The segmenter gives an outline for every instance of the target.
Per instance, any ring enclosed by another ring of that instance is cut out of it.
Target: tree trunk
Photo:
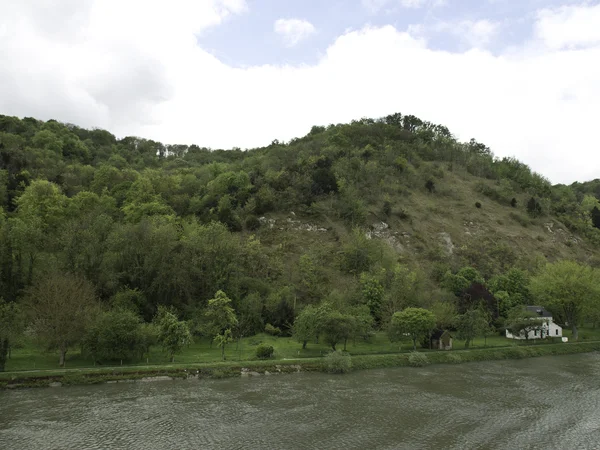
[[[336,344],[334,343],[330,346],[332,346],[333,351],[336,351]]]
[[[344,346],[343,350],[344,352],[346,351],[347,343],[347,339],[345,339],[344,342]]]
[[[577,341],[578,339],[578,330],[577,326],[573,321],[572,330],[572,336],[573,340]]]
[[[413,337],[413,351],[416,351],[416,339],[417,341],[416,337]]]
[[[8,348],[8,340],[9,339],[5,338],[4,339],[0,339],[0,372],[2,372],[5,370],[5,366],[7,358]]]
[[[467,338],[469,339],[466,339],[464,348],[467,349],[470,347],[471,339],[472,338]]]
[[[59,350],[59,365],[60,367],[64,367],[65,363],[65,356],[66,358],[67,349],[65,345],[64,346],[63,344]]]
[[[306,349],[307,343],[309,341],[305,340],[304,339],[302,349]]]
[[[222,360],[225,361],[225,345],[222,345],[221,349],[222,348],[221,354],[222,356]]]

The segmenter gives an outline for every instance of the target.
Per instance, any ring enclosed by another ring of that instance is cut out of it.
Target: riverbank
[[[174,379],[224,378],[239,376],[266,376],[287,373],[325,371],[329,370],[325,357],[258,361],[237,361],[201,364],[178,364],[128,367],[91,368],[55,370],[42,370],[0,373],[0,389],[58,386],[120,382],[141,382]],[[358,370],[414,366],[422,366],[430,364],[457,364],[469,362],[527,358],[532,357],[564,355],[600,351],[600,341],[591,342],[538,345],[431,352],[366,355],[351,356],[352,370]]]

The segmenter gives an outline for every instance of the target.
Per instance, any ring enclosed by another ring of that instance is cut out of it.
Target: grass
[[[171,364],[166,354],[158,347],[152,348],[147,358],[131,362],[123,361],[122,367],[120,361],[114,361],[101,365],[94,365],[93,361],[84,355],[77,349],[71,349],[67,356],[65,369],[101,369],[105,367],[131,368],[152,367],[177,367],[184,365],[214,364],[221,362],[220,350],[205,339],[198,339],[175,357],[175,364]],[[323,343],[317,344],[310,342],[305,350],[300,343],[289,337],[276,337],[265,334],[261,334],[244,338],[238,343],[230,344],[226,350],[226,358],[228,362],[257,362],[256,349],[259,344],[273,345],[275,351],[272,360],[302,360],[322,357],[331,351],[330,347]],[[14,349],[6,365],[6,372],[60,370],[58,363],[58,354],[44,352],[30,342],[25,342],[21,348]],[[412,352],[412,342],[408,339],[395,343],[391,343],[384,332],[377,332],[367,341],[361,339],[347,342],[347,350],[352,356],[384,355]],[[482,338],[477,338],[471,342],[470,350],[510,347],[532,346],[539,347],[557,342],[551,340],[526,342],[509,340],[502,336],[495,335],[487,337],[487,342]],[[600,328],[581,328],[579,335],[580,342],[591,341],[600,341]],[[454,339],[453,346],[454,350],[465,350],[464,342]],[[418,351],[437,354],[437,350],[422,349],[418,347]],[[571,331],[566,329],[562,331],[566,337],[571,337]],[[337,345],[338,350],[343,350],[343,343]]]

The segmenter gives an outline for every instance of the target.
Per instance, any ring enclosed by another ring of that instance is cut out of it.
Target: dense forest
[[[261,332],[296,336],[303,345],[322,334],[334,344],[358,333],[366,339],[371,329],[391,330],[412,312],[411,320],[435,321],[435,328],[452,328],[467,336],[479,318],[470,315],[482,303],[486,324],[497,328],[510,319],[513,308],[539,301],[552,308],[557,320],[575,328],[584,318],[595,321],[596,306],[571,298],[568,308],[559,302],[564,285],[548,290],[554,280],[572,280],[583,297],[591,297],[600,261],[600,181],[556,186],[514,158],[496,158],[486,145],[475,141],[459,142],[446,127],[397,113],[380,119],[361,119],[348,124],[314,126],[306,136],[250,150],[217,150],[191,145],[170,145],[135,137],[118,138],[103,129],[88,130],[62,122],[0,116],[0,326],[0,370],[18,336],[31,336],[50,350],[59,350],[62,363],[68,348],[80,345],[99,359],[136,359],[148,346],[160,343],[171,352],[194,336],[216,338],[217,344]],[[432,317],[420,317],[425,309]]]

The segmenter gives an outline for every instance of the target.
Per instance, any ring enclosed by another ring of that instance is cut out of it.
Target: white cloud
[[[539,12],[535,30],[537,37],[546,44],[549,48],[557,50],[565,48],[574,48],[592,46],[600,44],[600,4],[588,7],[566,6],[552,10],[547,9]]]
[[[282,37],[286,46],[294,46],[303,40],[307,38],[316,32],[315,27],[308,21],[300,19],[277,19],[274,24],[274,31]]]
[[[299,67],[266,65],[241,69],[228,66],[197,46],[196,35],[245,9],[245,2],[184,0],[163,7],[164,2],[111,0],[0,1],[0,113],[72,122],[87,127],[104,127],[120,136],[137,135],[172,143],[193,143],[220,148],[257,146],[306,134],[312,125],[343,122],[362,117],[375,117],[398,111],[446,125],[462,139],[475,138],[491,146],[498,155],[514,155],[558,183],[597,177],[600,160],[596,135],[600,87],[600,45],[586,38],[586,48],[571,49],[568,45],[548,45],[548,35],[536,35],[534,42],[497,56],[476,48],[460,53],[431,50],[425,41],[389,26],[348,32],[334,41],[316,65]],[[594,8],[582,6],[577,12],[563,16],[557,12],[552,26],[567,26],[574,16],[592,14]],[[63,20],[57,26],[56,13]],[[537,27],[545,20],[543,15],[538,20]]]
[[[437,7],[446,5],[447,0],[362,0],[362,5],[371,13],[376,13],[387,7],[393,9],[400,7],[410,9],[418,9],[426,6],[431,7]]]
[[[454,22],[438,22],[431,26],[415,25],[409,27],[409,32],[415,36],[427,37],[433,33],[445,33],[453,35],[465,45],[471,48],[485,48],[493,39],[498,34],[500,27],[499,23],[485,19],[481,19],[476,21],[470,20],[462,20]]]

